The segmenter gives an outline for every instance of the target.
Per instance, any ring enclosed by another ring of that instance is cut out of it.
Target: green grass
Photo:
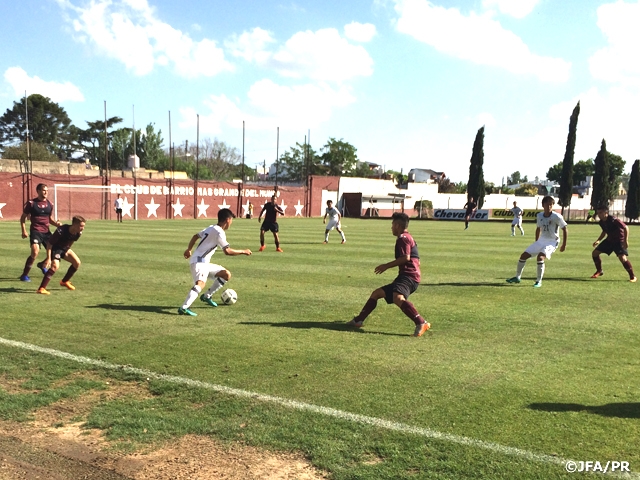
[[[351,332],[342,325],[360,310],[372,290],[392,280],[396,272],[374,275],[375,266],[393,259],[393,241],[388,220],[345,220],[346,245],[332,232],[329,245],[322,245],[323,224],[318,219],[281,219],[282,254],[277,253],[269,233],[266,251],[258,253],[258,222],[237,219],[227,234],[232,248],[252,248],[254,256],[226,257],[219,252],[212,258],[233,272],[228,286],[239,293],[237,305],[214,309],[196,301],[197,318],[175,314],[191,286],[188,264],[181,256],[190,238],[206,221],[88,222],[83,238],[73,247],[84,263],[72,281],[78,288],[72,293],[57,285],[63,273],[55,274],[48,297],[34,294],[42,274],[32,269],[32,284],[16,281],[28,252],[28,241],[20,239],[18,222],[0,222],[2,270],[0,274],[1,337],[121,364],[304,402],[544,454],[579,460],[622,460],[631,462],[632,471],[640,471],[640,339],[637,310],[638,284],[632,284],[616,258],[603,257],[605,277],[592,281],[591,243],[600,235],[597,225],[570,225],[567,252],[556,252],[548,263],[542,289],[532,289],[536,261],[529,260],[521,285],[507,285],[504,280],[514,274],[518,256],[532,240],[533,224],[525,224],[526,237],[509,237],[509,223],[473,223],[466,232],[460,222],[411,222],[410,229],[420,247],[423,278],[420,289],[410,298],[433,327],[422,339],[412,338],[413,324],[394,306],[381,301],[361,331]],[[92,411],[87,425],[105,429],[107,436],[125,449],[191,432],[275,449],[302,451],[313,463],[338,478],[571,478],[561,465],[551,465],[471,447],[352,423],[315,414],[159,381],[149,381],[152,398],[105,401]],[[23,394],[0,392],[0,418],[24,419],[35,408],[98,386],[91,382],[70,382],[61,387],[55,381],[88,366],[0,345],[0,375],[25,380]],[[635,260],[635,230],[631,230],[631,262]],[[130,377],[125,373],[102,372],[106,376]]]

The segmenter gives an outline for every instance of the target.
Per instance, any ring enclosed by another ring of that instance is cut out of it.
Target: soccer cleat
[[[200,296],[200,300],[205,303],[213,307],[217,307],[218,306],[217,303],[212,300],[211,297],[207,297],[204,293]]]
[[[324,242],[323,240],[323,244],[327,244],[329,242],[325,240]]]
[[[513,237],[516,235],[513,233],[510,235]]]
[[[262,245],[261,247],[260,245],[259,252],[260,252],[264,251],[266,247],[264,246],[266,245]]]
[[[37,294],[50,295],[50,294],[51,293],[44,288],[42,287],[37,290]]]
[[[346,239],[343,239],[341,243],[341,244],[345,244],[346,243]]]
[[[590,278],[594,279],[600,277],[604,275],[603,271],[598,271],[594,273]]]
[[[276,251],[282,253],[283,251],[279,246],[278,248],[277,246]]]
[[[362,328],[363,326],[363,322],[361,321],[356,321],[355,318],[346,323],[347,326],[358,328]]]
[[[25,275],[23,275],[19,278],[21,282],[22,281],[25,282],[29,282],[31,281],[29,276]]]
[[[415,330],[413,336],[415,337],[419,337],[423,335],[430,327],[430,323],[426,322],[424,322],[424,323],[416,325]]]
[[[536,281],[533,285],[534,288],[540,288],[542,285],[541,281]]]
[[[45,276],[48,270],[47,268],[44,268],[43,263],[45,262],[41,262],[36,265],[42,272]]]
[[[76,289],[69,281],[60,281],[60,286],[63,286],[72,291]]]
[[[634,277],[629,280],[629,282],[634,283],[636,283],[638,279],[636,279],[638,278],[634,276]]]
[[[179,307],[178,310],[178,314],[180,315],[197,316],[197,313],[196,313],[192,311],[188,308],[184,309],[181,307]]]
[[[513,277],[508,279],[505,281],[508,283],[514,284],[513,283],[517,284],[522,282],[521,281],[520,278],[516,277]]]

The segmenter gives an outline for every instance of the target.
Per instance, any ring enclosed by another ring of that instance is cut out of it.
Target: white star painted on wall
[[[171,205],[173,209],[173,213],[174,217],[178,216],[182,217],[182,209],[186,206],[183,204],[181,204],[179,198],[177,198],[177,201],[173,204]]]
[[[2,212],[2,208],[7,205],[5,204],[7,203],[0,203],[0,218],[3,218]]]
[[[287,205],[284,204],[284,200],[282,199],[280,207],[282,208],[283,212],[286,212]]]
[[[294,207],[296,211],[294,216],[302,216],[302,211],[305,205],[301,204],[299,199],[297,205],[294,205]]]
[[[249,201],[248,199],[246,205],[242,205],[243,212],[242,215],[244,217],[248,214],[249,206]]]
[[[223,203],[222,205],[218,205],[219,209],[229,208],[231,206],[226,204],[226,199],[223,199]]]
[[[156,217],[157,219],[157,210],[160,205],[161,204],[156,204],[153,197],[152,196],[151,203],[144,205],[148,208],[148,213],[147,218],[148,218],[152,215]]]
[[[202,199],[200,204],[197,205],[198,211],[198,217],[203,216],[206,218],[207,216],[207,210],[209,207],[209,205],[207,205],[204,203],[204,199]]]
[[[129,215],[127,216],[132,217],[131,212],[131,211],[134,206],[134,204],[128,202],[127,197],[124,197],[123,202],[122,208],[123,212],[123,217]]]

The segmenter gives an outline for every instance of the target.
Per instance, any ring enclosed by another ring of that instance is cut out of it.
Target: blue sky
[[[516,170],[527,176],[544,178],[549,167],[563,159],[570,114],[579,99],[581,103],[575,160],[594,158],[604,137],[609,150],[627,160],[627,172],[640,152],[640,1],[552,0],[420,0],[280,1],[56,0],[23,0],[3,3],[0,19],[0,112],[4,112],[26,92],[46,95],[64,107],[77,127],[102,118],[105,100],[108,116],[121,116],[125,127],[133,124],[133,105],[137,129],[153,121],[168,143],[169,111],[172,119],[172,139],[175,144],[196,141],[196,115],[200,115],[200,138],[215,138],[242,149],[242,121],[246,124],[245,161],[251,166],[276,159],[276,128],[280,128],[280,154],[310,133],[311,145],[318,151],[331,136],[356,146],[360,159],[395,169],[428,168],[446,172],[453,181],[466,181],[473,140],[479,127],[485,126],[485,180],[497,183]]]

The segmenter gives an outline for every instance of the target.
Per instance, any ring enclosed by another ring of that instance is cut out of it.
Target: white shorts
[[[341,224],[339,220],[335,219],[330,219],[326,225],[326,230],[330,230],[334,228],[334,227],[337,229],[341,229]]]
[[[516,217],[518,218],[514,218],[511,225],[514,226],[521,226],[522,224],[522,217]]]
[[[209,277],[214,278],[217,273],[226,269],[220,265],[214,264],[197,262],[190,264],[192,276],[194,283],[198,281],[206,282]]]
[[[552,257],[550,256],[554,253],[558,246],[558,240],[552,239],[539,238],[539,239],[528,247],[525,252],[530,254],[532,256],[536,256],[541,253],[548,259]]]

